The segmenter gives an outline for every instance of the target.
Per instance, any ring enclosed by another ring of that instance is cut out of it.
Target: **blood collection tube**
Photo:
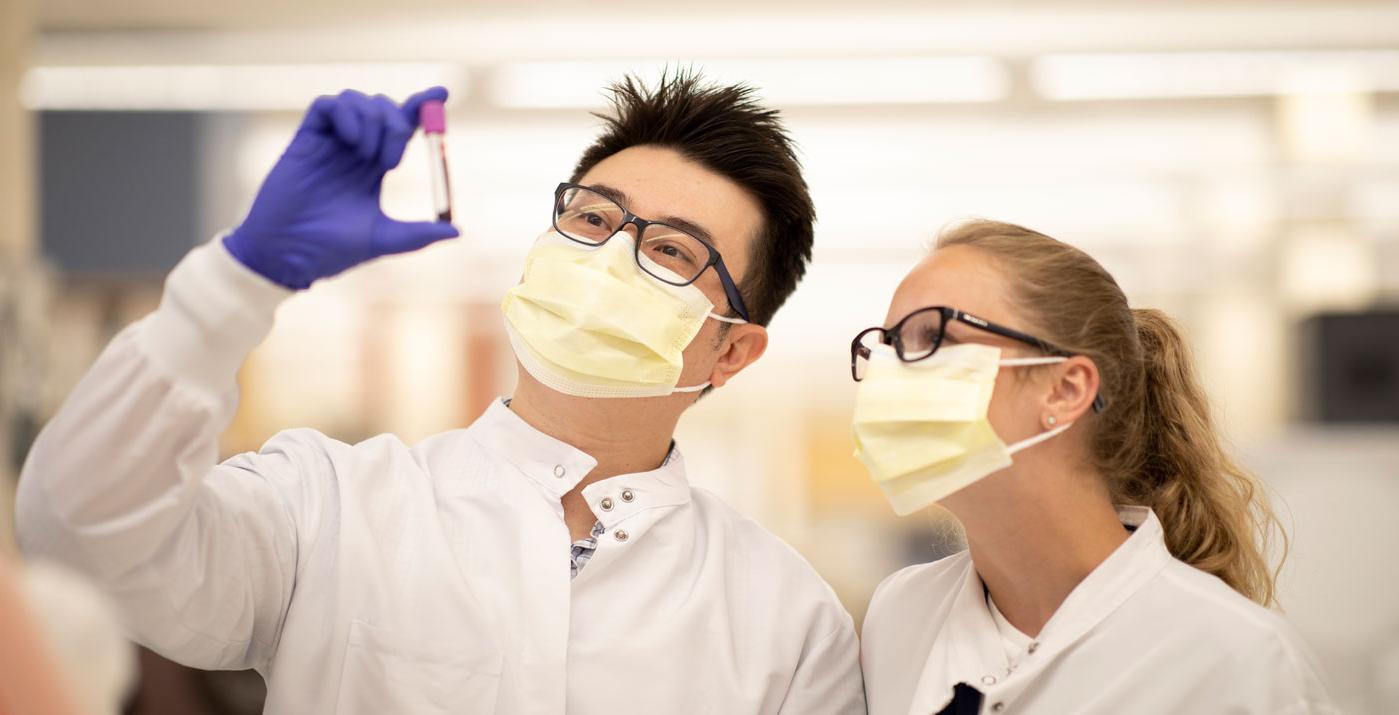
[[[445,116],[443,102],[434,100],[422,102],[419,112],[419,119],[428,146],[433,200],[438,220],[448,222],[452,221],[450,189],[444,144],[445,126]]]

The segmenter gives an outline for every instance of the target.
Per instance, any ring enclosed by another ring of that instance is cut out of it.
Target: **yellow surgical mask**
[[[597,246],[584,246],[551,230],[539,237],[527,256],[522,281],[507,293],[501,305],[512,349],[529,374],[549,388],[569,395],[598,398],[645,397],[703,390],[709,383],[677,388],[683,365],[683,353],[708,318],[739,324],[745,321],[713,314],[713,304],[696,285],[673,286],[646,275],[635,265],[634,240],[624,232]]]
[[[976,343],[945,346],[928,358],[911,364],[900,360],[891,346],[874,350],[858,388],[852,427],[857,456],[884,492],[896,513],[903,516],[928,506],[986,476],[1012,465],[1011,455],[1063,432],[1072,425],[1072,421],[1007,447],[997,435],[986,417],[999,368],[1064,362],[1064,357],[1000,359],[1001,349]]]

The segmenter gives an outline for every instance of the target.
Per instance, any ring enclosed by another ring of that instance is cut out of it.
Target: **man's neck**
[[[1123,543],[1129,535],[1116,516],[1116,512],[1107,494],[1091,485],[1083,475],[1014,475],[1002,473],[986,479],[1003,482],[972,485],[984,488],[974,495],[968,494],[947,505],[963,525],[974,566],[1001,614],[1017,629],[1033,637],[1039,633],[1077,585]],[[1003,483],[1004,479],[1021,479],[1040,488],[1019,489]]]
[[[523,373],[509,404],[510,409],[530,426],[593,457],[598,464],[562,500],[566,520],[572,537],[577,540],[588,535],[596,518],[582,496],[582,490],[592,483],[618,475],[651,471],[661,466],[668,456],[675,427],[685,405],[672,398],[603,399],[574,397],[549,389]]]

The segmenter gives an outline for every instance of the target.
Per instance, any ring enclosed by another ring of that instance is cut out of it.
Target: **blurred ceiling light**
[[[1355,161],[1371,156],[1376,134],[1377,119],[1374,96],[1367,91],[1366,81],[1350,72],[1319,69],[1296,75],[1286,94],[1280,97],[1278,107],[1278,123],[1282,144],[1289,157],[1298,161],[1323,163]]]
[[[1273,219],[1280,210],[1277,188],[1263,169],[1235,167],[1230,169],[1214,168],[1202,172],[1186,191],[1186,199],[1181,208],[1198,222],[1196,231],[1204,233],[1201,250],[1207,250],[1222,259],[1248,260],[1268,245],[1274,232]]]
[[[1051,100],[1112,100],[1166,98],[1270,96],[1292,92],[1301,77],[1343,74],[1364,84],[1371,92],[1399,92],[1399,50],[1360,50],[1352,51],[1124,53],[1050,54],[1033,60],[1030,69],[1031,84],[1040,95]]]
[[[1215,283],[1195,298],[1189,326],[1197,357],[1196,363],[1211,397],[1227,408],[1228,421],[1235,426],[1230,437],[1248,439],[1282,426],[1287,416],[1287,391],[1278,387],[1289,383],[1286,371],[1287,342],[1281,313],[1272,295],[1257,289],[1245,279]]]
[[[31,110],[143,110],[266,111],[303,109],[316,95],[335,93],[347,87],[370,87],[397,99],[432,85],[444,85],[458,92],[466,87],[465,71],[459,66],[443,63],[376,63],[372,64],[288,64],[37,66],[28,70],[19,89],[22,103]]]
[[[1359,309],[1371,305],[1377,294],[1379,279],[1379,265],[1376,260],[1375,247],[1363,235],[1345,225],[1312,225],[1295,229],[1282,245],[1279,281],[1280,295],[1286,303],[1298,311],[1345,310]]]
[[[778,106],[958,103],[998,101],[1008,95],[1009,81],[1005,67],[993,58],[972,56],[944,57],[832,59],[766,59],[681,62],[649,61],[566,61],[522,62],[503,65],[494,72],[488,93],[491,103],[512,108],[602,107],[605,87],[629,72],[653,79],[665,68],[696,68],[711,80],[723,83],[742,82],[756,87],[764,100]]]
[[[1395,245],[1399,245],[1399,176],[1388,177],[1374,176],[1358,182],[1348,199],[1348,211],[1364,224],[1376,227],[1378,239],[1391,241]],[[1394,294],[1399,296],[1399,271],[1388,271],[1388,275],[1394,279],[1396,287]],[[1388,265],[1399,266],[1399,261]]]

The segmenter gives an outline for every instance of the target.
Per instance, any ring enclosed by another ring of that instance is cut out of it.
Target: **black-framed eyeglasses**
[[[590,246],[601,246],[631,223],[637,230],[634,255],[637,265],[647,274],[667,284],[681,286],[693,284],[711,265],[718,275],[726,296],[734,311],[746,322],[750,319],[744,302],[717,249],[688,230],[662,222],[643,219],[632,213],[612,198],[592,188],[578,184],[563,182],[556,187],[552,223],[557,232],[573,241]]]
[[[949,324],[956,321],[984,331],[1023,343],[1055,357],[1072,357],[1075,353],[1023,332],[993,323],[955,308],[944,306],[931,306],[914,310],[888,329],[878,326],[867,328],[858,333],[851,343],[851,368],[853,380],[862,381],[875,346],[879,344],[892,346],[901,361],[910,363],[930,358],[942,344]],[[1100,412],[1106,407],[1102,395],[1097,395],[1093,403],[1093,410]]]

